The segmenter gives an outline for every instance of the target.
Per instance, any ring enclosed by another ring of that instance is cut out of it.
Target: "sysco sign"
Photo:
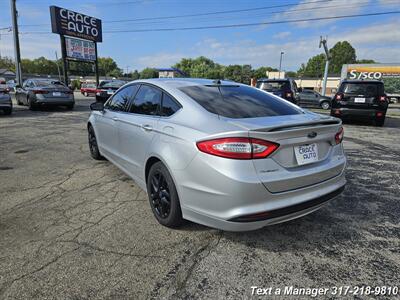
[[[349,75],[349,79],[373,79],[378,80],[382,78],[382,73],[380,72],[365,72],[367,71],[361,72],[357,72],[357,70],[350,70]]]
[[[89,40],[96,42],[102,42],[102,27],[101,20],[96,18],[92,17],[79,13],[63,8],[55,6],[50,6],[50,10],[52,27],[52,32],[60,34],[79,38]]]

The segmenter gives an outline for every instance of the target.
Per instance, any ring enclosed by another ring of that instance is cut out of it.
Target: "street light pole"
[[[319,48],[321,48],[322,45],[323,47],[325,52],[326,58],[326,62],[325,66],[323,83],[322,94],[324,96],[326,95],[327,77],[328,76],[329,62],[330,58],[329,51],[327,45],[327,38],[323,39],[321,35],[320,40]]]
[[[15,62],[16,76],[16,81],[18,85],[22,85],[21,63],[20,52],[19,37],[18,30],[17,13],[16,4],[16,0],[10,0],[11,11],[12,19],[13,32],[14,42]]]
[[[280,53],[280,57],[279,70],[279,79],[281,75],[280,76],[281,72],[282,60],[284,52],[283,51]]]

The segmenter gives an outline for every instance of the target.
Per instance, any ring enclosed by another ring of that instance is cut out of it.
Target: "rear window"
[[[283,100],[278,99],[273,96],[254,88],[246,86],[202,86],[191,86],[180,88],[180,90],[193,99],[209,112],[225,117],[232,118],[250,118],[272,116],[291,115],[300,114],[301,110],[297,109],[290,104]]]
[[[111,81],[107,82],[101,82],[99,86],[102,88],[118,88],[125,84],[125,82],[121,81]]]
[[[278,91],[290,89],[290,86],[288,81],[264,81],[257,85],[257,87],[267,91]]]
[[[35,80],[34,82],[36,86],[43,87],[54,87],[65,86],[62,82],[53,80]]]
[[[379,83],[343,83],[340,88],[339,92],[346,94],[364,95],[369,96],[377,96],[383,94],[383,84]]]

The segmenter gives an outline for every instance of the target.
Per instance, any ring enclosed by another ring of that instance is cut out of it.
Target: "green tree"
[[[291,71],[287,71],[285,75],[286,77],[291,78],[297,77],[297,72]]]
[[[314,77],[322,77],[324,72],[325,64],[326,60],[325,55],[321,53],[315,56],[311,57],[308,61],[306,65],[302,64],[300,68],[297,73],[301,76]]]
[[[204,78],[221,79],[223,76],[223,66],[216,63],[210,59],[203,56],[201,56],[194,59],[188,58],[184,58],[179,62],[172,66],[181,70],[186,73],[189,77]]]
[[[144,68],[140,73],[140,79],[157,78],[158,76],[158,71],[156,69],[152,68]]]
[[[360,59],[362,60],[358,60],[354,63],[361,64],[373,64],[377,63],[377,62],[371,59]]]
[[[112,58],[108,57],[99,57],[98,60],[99,74],[102,76],[115,76],[113,75],[121,76],[122,74],[122,72],[120,68],[118,68],[117,64]]]
[[[8,69],[13,71],[15,70],[15,66],[14,61],[11,57],[1,57],[0,60],[0,68]]]
[[[132,80],[136,80],[140,78],[140,74],[139,74],[138,70],[133,70],[135,71],[131,73],[130,76],[132,79]]]
[[[346,41],[338,41],[329,51],[329,52],[331,59],[329,67],[329,71],[330,73],[339,74],[341,71],[343,64],[351,64],[356,62],[356,50],[352,47],[350,43]]]

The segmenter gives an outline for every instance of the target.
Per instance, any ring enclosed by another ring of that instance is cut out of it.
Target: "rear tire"
[[[32,111],[33,111],[37,110],[37,106],[31,101],[29,97],[27,99],[29,109]]]
[[[88,97],[88,93],[86,92],[84,92],[84,96],[87,97]]]
[[[321,108],[325,110],[331,109],[330,108],[331,106],[329,102],[327,101],[323,101],[321,104]]]
[[[150,169],[147,181],[147,191],[151,208],[155,217],[160,224],[167,227],[174,228],[181,226],[183,221],[179,198],[172,178],[168,170],[162,162],[156,162]]]
[[[74,108],[74,104],[71,104],[66,106],[68,110],[73,110]]]
[[[381,119],[376,119],[375,122],[375,126],[379,127],[383,127],[384,126],[385,118]]]
[[[12,108],[5,108],[4,110],[4,114],[7,115],[11,115],[12,113]]]

